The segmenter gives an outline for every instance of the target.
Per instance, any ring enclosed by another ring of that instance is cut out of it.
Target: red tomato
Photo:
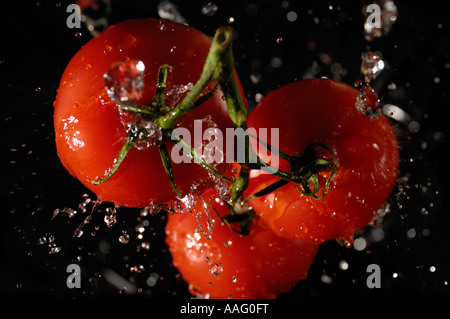
[[[127,137],[123,122],[118,110],[118,105],[109,98],[104,87],[103,77],[112,63],[120,61],[139,60],[145,64],[144,76],[145,88],[142,96],[136,100],[138,105],[148,105],[155,95],[158,69],[162,64],[170,64],[174,69],[169,75],[166,90],[166,105],[173,106],[185,96],[188,87],[198,80],[211,44],[210,37],[191,27],[167,21],[152,19],[130,20],[111,27],[85,44],[69,63],[62,77],[55,102],[54,121],[57,151],[61,161],[70,173],[81,181],[86,187],[95,192],[100,200],[112,202],[119,206],[140,207],[148,205],[153,202],[161,203],[174,199],[176,194],[173,190],[162,164],[158,149],[155,145],[142,150],[132,148],[116,173],[108,180],[98,185],[92,185],[93,181],[106,177]],[[178,126],[187,128],[192,132],[193,120],[209,117],[223,132],[233,125],[227,114],[226,102],[222,99],[223,93],[219,90],[207,102],[192,112],[181,117]],[[178,164],[172,163],[173,175],[178,189],[183,193],[188,193],[192,184],[197,184],[197,189],[208,180],[208,174],[205,169],[192,162]],[[169,155],[174,144],[167,141]],[[202,136],[191,134],[192,139],[201,140]],[[205,90],[211,90],[215,84],[211,83]],[[204,122],[203,129],[208,125]]]
[[[309,144],[319,142],[329,147],[334,153],[339,164],[337,174],[332,178],[327,195],[319,200],[301,194],[292,182],[265,196],[253,199],[249,203],[267,225],[280,236],[314,241],[318,243],[334,238],[339,238],[351,242],[354,232],[363,228],[371,222],[389,195],[397,178],[399,157],[397,139],[387,119],[383,116],[373,119],[359,113],[354,106],[358,91],[350,86],[342,83],[326,79],[315,79],[296,82],[281,88],[267,95],[249,116],[248,121],[249,128],[279,128],[279,148],[289,155],[300,155]],[[253,169],[247,195],[253,194],[277,180],[274,176],[261,174]],[[317,147],[317,157],[324,157],[331,161],[331,153]],[[289,171],[289,165],[286,161],[280,160],[280,169]],[[324,187],[324,181],[331,172],[322,172],[321,186]],[[273,144],[272,138],[268,137],[269,144]],[[259,144],[260,150],[265,150],[263,146]]]
[[[278,294],[289,291],[294,284],[307,277],[307,272],[319,247],[315,243],[283,238],[275,235],[256,215],[251,222],[249,234],[245,236],[237,233],[219,219],[213,209],[204,207],[201,201],[196,202],[194,213],[169,214],[166,229],[166,242],[172,255],[174,265],[189,284],[190,291],[194,294],[223,299],[228,298],[275,298]],[[213,205],[219,215],[223,217],[229,214],[229,209],[217,196],[214,190],[210,189],[201,195],[209,205]],[[207,229],[213,224],[211,232]],[[238,228],[233,222],[232,227]]]

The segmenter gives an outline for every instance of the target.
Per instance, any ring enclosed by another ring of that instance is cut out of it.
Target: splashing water
[[[134,146],[140,150],[146,149],[152,145],[159,145],[162,141],[162,129],[153,122],[148,120],[142,120],[135,122],[130,122],[125,125],[127,126],[126,130],[128,134],[132,134],[133,137],[136,138]]]
[[[123,232],[122,230],[122,234],[119,237],[119,242],[123,244],[128,244],[130,241],[130,235],[124,230]]]
[[[86,24],[86,28],[88,29],[92,36],[94,36],[103,31],[107,29],[109,25],[109,18],[111,11],[111,0],[98,0],[96,1],[84,1],[81,5],[82,20]]]
[[[112,208],[112,209],[108,207],[106,210],[106,213],[104,217],[104,221],[106,224],[108,228],[110,228],[117,224],[117,219],[116,212],[117,208],[116,207]]]
[[[38,240],[38,244],[41,245],[47,245],[49,248],[49,254],[55,254],[60,252],[61,251],[61,247],[57,246],[55,242],[55,238],[54,235],[50,234],[46,234],[46,235],[39,238]]]
[[[142,98],[144,87],[144,73],[145,66],[142,61],[134,60],[123,61],[112,63],[108,71],[104,75],[104,81],[105,89],[111,99],[116,102],[126,105],[130,105]]]
[[[220,263],[212,263],[209,268],[209,271],[212,276],[216,277],[222,274],[223,270],[222,264]]]
[[[358,81],[355,83],[355,87],[360,90],[357,96],[355,106],[358,112],[367,116],[372,119],[376,119],[381,115],[380,102],[378,95],[372,87],[371,82],[377,78],[384,68],[384,62],[379,55],[368,50],[362,53],[361,58],[361,72],[364,77],[365,83]]]
[[[214,187],[220,199],[226,202],[230,202],[232,200],[232,196],[228,186],[226,182],[221,178],[211,173],[209,173],[209,175],[211,179],[214,183]]]
[[[172,85],[170,89],[165,92],[165,97],[166,107],[171,108],[175,107],[190,90],[194,87],[194,83],[190,82],[186,84],[184,84]]]
[[[378,118],[381,114],[380,103],[378,96],[373,88],[369,84],[365,84],[359,89],[359,93],[357,96],[355,106],[358,112],[369,117],[369,118],[374,119]]]
[[[362,62],[361,63],[361,72],[364,76],[366,83],[370,83],[372,81],[381,73],[384,68],[385,65],[383,60],[381,59],[380,55],[370,51],[366,51],[362,53],[361,58]]]
[[[168,0],[164,0],[159,3],[157,7],[158,13],[159,16],[164,19],[184,24],[187,24],[187,22],[183,15],[180,12],[178,8],[175,4]]]
[[[201,12],[203,15],[211,17],[215,15],[219,9],[218,5],[213,2],[209,2],[209,3],[204,4],[201,9]]]

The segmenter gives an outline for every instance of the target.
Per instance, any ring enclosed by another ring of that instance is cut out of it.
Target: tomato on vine
[[[191,212],[184,212],[169,214],[166,229],[166,241],[173,259],[173,263],[189,286],[191,293],[221,299],[232,298],[236,299],[249,298],[273,298],[282,293],[289,291],[297,282],[306,278],[308,270],[316,254],[318,247],[315,243],[279,237],[263,223],[259,217],[247,212],[232,216],[229,208],[218,196],[214,189],[210,189],[201,194],[202,200],[197,200]],[[240,234],[242,227],[247,228],[248,234]]]
[[[273,127],[279,128],[279,149],[293,157],[304,155],[306,151],[317,158],[327,159],[328,163],[337,162],[337,170],[327,169],[323,170],[316,175],[316,190],[318,199],[304,193],[304,188],[294,183],[288,183],[267,194],[247,201],[263,221],[279,236],[314,241],[318,243],[334,238],[339,238],[351,242],[354,232],[363,228],[371,222],[392,191],[398,172],[399,154],[397,140],[392,128],[386,117],[382,116],[374,119],[359,113],[355,107],[358,90],[343,83],[326,79],[313,79],[300,81],[284,86],[268,94],[248,117],[248,128]],[[279,180],[275,176],[252,170],[246,196],[256,193]],[[285,171],[295,170],[294,164],[280,158],[278,169]],[[270,136],[267,141],[252,140],[255,149],[265,150],[264,141],[271,145]]]
[[[200,190],[210,184],[207,170],[192,161],[188,163],[173,163],[169,157],[175,144],[161,137],[161,129],[149,114],[165,110],[166,114],[182,102],[202,74],[204,64],[212,43],[210,37],[191,27],[167,21],[154,19],[127,20],[109,28],[86,43],[71,60],[62,77],[55,102],[54,119],[57,152],[60,159],[69,172],[97,195],[99,200],[112,202],[119,206],[142,207],[154,202],[162,203],[189,192],[193,186]],[[202,119],[224,131],[228,127],[233,127],[222,92],[213,82],[208,82],[196,97],[205,97],[202,105],[189,112],[177,114],[176,120],[167,124],[170,128],[183,127],[192,132],[194,120]],[[131,102],[129,107],[140,108],[144,113],[130,114],[122,103]],[[225,160],[215,168],[222,172],[226,167]],[[202,136],[197,136],[190,144],[201,143]],[[164,108],[154,110],[154,103],[163,104]],[[167,166],[171,167],[172,181],[167,175]],[[135,83],[130,76],[140,76]],[[130,93],[125,90],[127,85],[134,91]],[[164,116],[157,118],[163,120]]]

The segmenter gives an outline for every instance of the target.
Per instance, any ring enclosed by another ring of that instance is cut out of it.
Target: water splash
[[[108,70],[104,75],[104,81],[105,89],[109,97],[115,102],[126,105],[131,105],[136,103],[143,96],[144,84],[144,74],[145,66],[143,62],[138,60],[132,60],[128,61],[120,61],[111,64]]]
[[[108,228],[110,228],[117,224],[117,217],[116,213],[117,209],[116,207],[112,208],[108,207],[107,209],[106,207],[106,213],[104,217],[104,221],[106,224]]]
[[[152,121],[142,119],[135,122],[128,122],[126,125],[126,129],[127,133],[132,135],[135,140],[134,146],[140,150],[146,149],[152,145],[160,145],[162,141],[162,129]]]
[[[171,108],[175,107],[190,90],[194,87],[194,83],[190,82],[186,84],[184,84],[172,85],[169,90],[166,90],[165,95],[165,100],[166,106],[167,108]]]
[[[47,245],[49,248],[49,254],[55,254],[60,252],[61,251],[61,247],[56,245],[54,235],[48,233],[38,239],[38,244],[41,245]]]
[[[358,112],[369,117],[369,118],[374,119],[378,118],[381,114],[380,101],[377,94],[373,88],[368,84],[364,84],[359,88],[359,92],[356,98],[355,106]]]
[[[380,55],[369,50],[362,53],[361,58],[361,72],[364,76],[365,82],[368,83],[372,82],[382,71],[384,68],[385,64]]]
[[[232,196],[227,183],[221,178],[209,172],[209,176],[212,181],[213,181],[215,190],[216,190],[217,194],[222,201],[228,202],[232,201]]]
[[[204,4],[201,8],[201,13],[206,16],[212,17],[213,16],[217,13],[219,9],[218,5],[213,2],[211,2]]]
[[[81,8],[82,19],[91,35],[94,36],[103,31],[107,29],[109,25],[109,17],[111,13],[111,0],[97,0],[95,1],[77,1]]]
[[[127,244],[129,243],[131,238],[129,234],[124,230],[123,230],[121,235],[119,237],[119,242],[123,244]]]
[[[223,270],[223,267],[221,263],[212,263],[209,268],[209,271],[212,276],[216,277],[222,274]]]
[[[158,14],[161,18],[183,24],[187,24],[187,20],[184,17],[180,12],[178,8],[175,4],[168,0],[163,0],[158,4],[157,8]]]

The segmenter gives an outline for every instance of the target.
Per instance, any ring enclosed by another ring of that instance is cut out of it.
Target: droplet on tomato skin
[[[105,45],[104,50],[103,48],[103,53],[106,54],[110,53],[112,51],[113,47],[109,45]]]
[[[194,58],[197,54],[195,49],[193,48],[188,48],[186,51],[186,53],[187,57],[192,58]]]
[[[216,277],[222,274],[223,270],[222,264],[220,263],[212,263],[209,268],[209,271],[212,276]]]

